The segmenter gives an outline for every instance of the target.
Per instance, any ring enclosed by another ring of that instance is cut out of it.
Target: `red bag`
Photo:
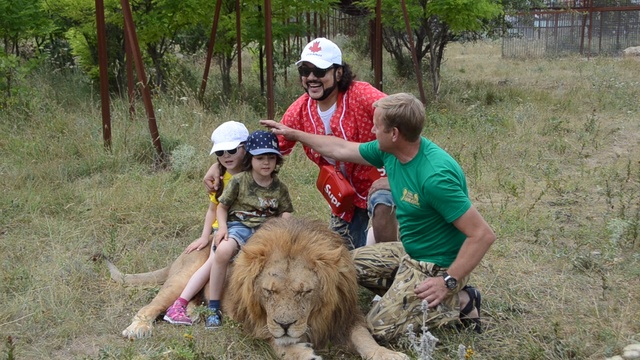
[[[351,211],[354,206],[353,201],[355,197],[355,191],[349,182],[338,168],[332,165],[321,165],[318,178],[316,182],[316,186],[329,204],[334,215],[340,216],[342,213]]]

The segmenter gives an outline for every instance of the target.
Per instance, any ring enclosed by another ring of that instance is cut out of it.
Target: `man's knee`
[[[374,208],[372,220],[373,235],[376,243],[384,242],[397,241],[398,239],[398,224],[393,207],[383,204],[379,204]]]
[[[395,211],[393,207],[385,204],[377,204],[374,209],[373,214],[373,221],[380,222],[388,221],[390,220],[396,222]]]
[[[398,228],[397,221],[395,215],[395,204],[391,193],[391,191],[382,189],[369,194],[368,203],[368,211],[371,218],[371,224],[373,231],[373,239],[368,239],[371,243],[374,239],[376,243],[394,241],[398,240],[397,232]]]

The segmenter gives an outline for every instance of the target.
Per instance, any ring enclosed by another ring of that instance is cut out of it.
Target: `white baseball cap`
[[[241,143],[246,141],[249,133],[244,124],[234,121],[227,121],[216,128],[211,135],[211,140],[213,144],[210,154],[212,154],[216,151],[221,150],[229,150],[237,148]]]
[[[335,64],[342,65],[342,54],[340,49],[334,42],[322,37],[314,40],[307,44],[301,54],[301,59],[294,64],[299,65],[303,62],[309,62],[321,69],[326,69]]]

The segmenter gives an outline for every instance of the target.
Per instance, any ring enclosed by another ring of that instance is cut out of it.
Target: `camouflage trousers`
[[[419,332],[424,323],[428,328],[440,326],[459,319],[459,302],[458,293],[468,281],[468,277],[459,280],[457,288],[453,291],[435,308],[429,308],[425,315],[422,309],[422,300],[415,295],[414,288],[428,277],[442,276],[446,269],[430,263],[413,260],[405,252],[401,242],[387,242],[359,248],[352,252],[357,271],[358,283],[381,296],[381,300],[374,304],[366,316],[367,326],[375,339],[382,342],[397,340],[408,333],[411,325],[415,334]]]

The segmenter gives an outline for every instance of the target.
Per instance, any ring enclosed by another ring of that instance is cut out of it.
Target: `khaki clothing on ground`
[[[386,342],[406,335],[410,324],[413,325],[414,332],[420,331],[423,322],[417,322],[423,319],[422,300],[415,295],[414,288],[423,281],[429,277],[441,276],[447,270],[432,263],[422,262],[411,259],[406,253],[401,242],[388,242],[363,247],[356,249],[352,253],[356,267],[359,284],[382,296],[380,301],[373,305],[366,318],[368,328],[376,340]],[[458,293],[467,283],[468,277],[458,280],[458,287],[436,307],[428,310],[426,321],[428,327],[436,327],[458,319],[460,310]]]

